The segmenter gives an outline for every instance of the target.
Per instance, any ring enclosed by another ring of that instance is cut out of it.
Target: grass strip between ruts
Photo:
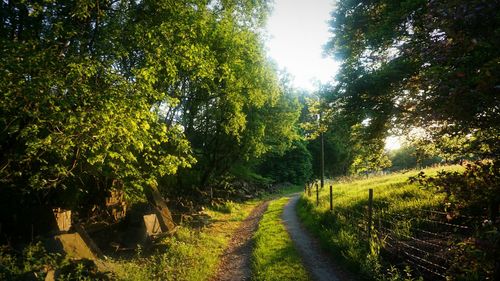
[[[259,227],[254,236],[255,244],[253,254],[253,280],[263,280],[267,281],[278,280],[310,280],[298,254],[282,222],[282,217],[283,209],[289,199],[286,197],[272,201],[269,205],[268,209],[264,214],[259,224]]]

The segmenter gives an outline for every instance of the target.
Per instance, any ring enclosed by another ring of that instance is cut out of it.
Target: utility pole
[[[320,132],[321,150],[321,189],[323,189],[324,185],[324,133],[322,130],[322,112],[321,105],[320,103],[319,120],[319,127],[321,134]]]
[[[321,133],[321,189],[323,189],[324,185],[324,135],[322,131]]]

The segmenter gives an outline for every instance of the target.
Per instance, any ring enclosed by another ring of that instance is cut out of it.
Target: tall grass
[[[320,193],[318,206],[316,203],[316,197],[314,188],[311,196],[303,195],[299,201],[298,208],[299,216],[307,228],[313,232],[320,240],[324,247],[339,257],[341,261],[354,272],[369,280],[410,280],[414,278],[409,269],[402,268],[398,270],[388,262],[381,259],[381,249],[386,241],[374,235],[369,240],[367,232],[367,221],[368,189],[374,189],[373,205],[376,210],[384,210],[385,218],[393,215],[405,219],[400,219],[390,228],[396,235],[411,236],[412,218],[419,215],[422,210],[443,210],[443,195],[408,182],[408,178],[420,172],[415,170],[406,172],[355,180],[344,179],[341,183],[333,181],[327,181],[324,189]],[[452,170],[460,169],[459,165],[450,167],[431,168],[425,170],[426,174],[434,174],[443,169]],[[329,184],[333,185],[333,213],[329,209]]]

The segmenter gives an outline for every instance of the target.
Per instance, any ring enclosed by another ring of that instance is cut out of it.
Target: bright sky
[[[267,28],[270,37],[267,43],[270,57],[275,60],[280,68],[285,68],[294,78],[294,86],[310,90],[316,90],[315,81],[326,82],[332,80],[336,73],[339,65],[330,57],[323,57],[323,45],[325,45],[330,37],[328,22],[333,6],[333,0],[274,0],[274,8],[268,21]]]
[[[388,150],[395,150],[400,149],[402,145],[401,143],[402,141],[400,137],[394,136],[390,136],[385,139],[385,149]]]

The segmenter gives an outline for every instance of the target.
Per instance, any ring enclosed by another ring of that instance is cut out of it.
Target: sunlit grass
[[[220,258],[236,230],[255,207],[263,201],[300,191],[303,187],[297,186],[291,186],[273,194],[265,194],[260,198],[239,203],[229,201],[205,210],[204,214],[210,217],[210,224],[200,229],[195,229],[188,226],[180,226],[174,236],[166,238],[160,243],[161,250],[147,257],[139,256],[131,260],[109,261],[106,265],[118,280],[171,280],[188,281],[209,280],[215,273],[219,265]]]
[[[307,273],[301,262],[300,257],[296,251],[288,234],[284,226],[281,218],[284,207],[289,199],[287,198],[281,198],[270,203],[268,209],[265,213],[259,225],[259,228],[254,237],[255,241],[255,246],[253,254],[253,266],[254,280],[270,281],[274,280],[278,281],[285,280],[309,280]]]
[[[443,194],[409,183],[408,178],[419,174],[418,169],[401,173],[396,173],[388,175],[374,176],[362,179],[354,179],[344,178],[340,181],[326,181],[325,188],[319,193],[319,205],[316,205],[316,196],[314,187],[311,196],[303,195],[299,201],[298,208],[299,216],[308,229],[312,231],[320,240],[324,247],[328,250],[353,271],[370,279],[383,279],[385,273],[378,257],[378,245],[368,242],[366,221],[368,200],[368,190],[373,188],[373,205],[376,210],[382,209],[389,215],[408,217],[415,217],[422,209],[444,210]],[[394,226],[395,235],[409,235],[409,227],[404,219]],[[429,168],[424,170],[426,174],[432,175],[442,170],[460,170],[461,166],[445,166],[447,167]],[[329,185],[333,186],[333,212],[330,212],[329,197]]]
[[[110,262],[110,267],[118,280],[187,280],[191,281],[198,280],[209,280],[216,272],[222,253],[227,246],[234,232],[251,211],[260,201],[255,200],[247,203],[231,203],[230,213],[224,209],[223,211],[207,210],[205,213],[211,217],[212,223],[201,229],[193,229],[186,226],[180,226],[175,234],[171,237],[166,238],[161,241],[160,249],[163,249],[148,257],[139,257],[132,260],[114,261]]]

